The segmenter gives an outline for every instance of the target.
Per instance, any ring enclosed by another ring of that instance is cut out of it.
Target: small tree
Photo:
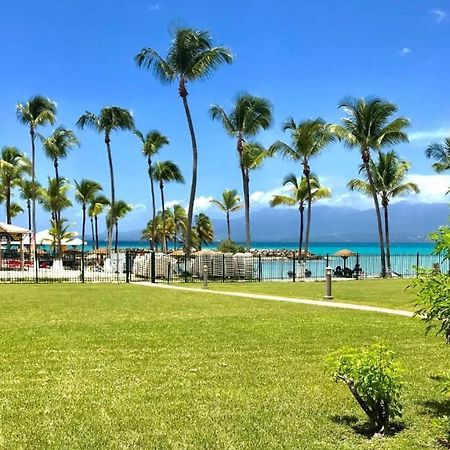
[[[401,379],[401,370],[398,364],[394,359],[394,353],[381,344],[374,344],[366,350],[359,350],[344,348],[332,354],[327,357],[332,378],[337,382],[341,381],[345,383],[356,400],[368,417],[375,433],[383,434],[393,420],[402,415],[402,407],[400,401],[400,396],[402,384]]]

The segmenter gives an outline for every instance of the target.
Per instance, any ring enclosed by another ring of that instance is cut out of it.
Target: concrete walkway
[[[324,307],[355,310],[364,311],[401,316],[413,318],[414,313],[409,311],[363,305],[321,300],[316,300],[297,298],[292,298],[272,295],[256,294],[232,291],[219,291],[207,289],[186,287],[163,284],[153,284],[149,282],[136,282],[135,284],[158,289],[174,290],[190,292],[234,297],[255,299],[277,301],[295,303]]]

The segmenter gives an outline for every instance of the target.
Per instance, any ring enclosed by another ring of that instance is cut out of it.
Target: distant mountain
[[[346,207],[314,205],[313,212],[311,240],[315,242],[375,242],[377,238],[376,220],[374,210],[361,211]],[[415,242],[426,241],[429,233],[441,225],[448,223],[450,210],[448,204],[430,204],[402,202],[390,206],[391,241],[396,242]],[[274,209],[270,208],[264,208],[251,212],[252,242],[296,242],[298,235],[298,210],[283,208]],[[235,241],[245,241],[245,226],[244,217],[238,217],[231,220],[232,236]],[[226,238],[226,219],[215,219],[213,223],[215,231],[215,239],[220,240]],[[120,232],[120,240],[140,240],[141,230]]]

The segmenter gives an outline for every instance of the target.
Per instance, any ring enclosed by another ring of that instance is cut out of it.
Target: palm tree
[[[19,204],[14,202],[11,202],[10,207],[10,212],[11,218],[14,218],[23,213],[24,211],[23,207]]]
[[[167,251],[166,230],[165,231],[166,223],[165,211],[164,188],[164,183],[171,182],[184,183],[184,179],[181,172],[179,168],[174,162],[170,161],[159,161],[152,167],[152,175],[155,180],[159,182],[161,198],[163,237],[163,244],[162,248],[164,252]]]
[[[30,231],[32,227],[31,210],[31,203],[33,199],[36,200],[41,196],[42,190],[41,186],[38,182],[34,182],[34,183],[30,180],[22,179],[19,185],[20,198],[26,201],[27,208],[28,222],[28,228]]]
[[[231,212],[235,212],[242,208],[242,206],[240,203],[240,198],[238,195],[237,190],[224,190],[222,194],[222,201],[218,200],[211,200],[211,203],[215,205],[222,211],[226,212],[227,228],[227,238],[230,242],[231,238],[230,215]]]
[[[76,235],[75,233],[69,230],[72,225],[71,223],[66,223],[69,221],[65,218],[61,218],[61,220],[57,222],[53,219],[49,220],[51,225],[49,231],[49,235],[53,237],[53,241],[52,246],[53,250],[58,251],[55,246],[57,242],[64,240],[69,240],[73,239]]]
[[[398,107],[394,104],[378,98],[360,99],[347,98],[343,100],[339,106],[347,114],[341,121],[341,125],[333,125],[332,129],[340,141],[344,142],[349,148],[359,148],[362,161],[366,172],[367,180],[370,186],[376,214],[380,249],[381,269],[382,278],[386,276],[386,260],[380,206],[375,184],[371,170],[371,150],[379,151],[385,147],[408,141],[408,137],[405,130],[409,125],[409,120],[403,117],[398,117],[392,120],[392,116],[398,111]]]
[[[185,209],[180,205],[174,205],[173,210],[173,215],[175,227],[174,246],[175,250],[177,246],[178,236],[182,239],[186,232],[186,228],[187,215]]]
[[[238,93],[233,101],[233,108],[228,115],[223,108],[217,105],[213,105],[210,109],[210,115],[213,120],[220,120],[228,134],[236,139],[236,147],[239,158],[239,163],[243,185],[246,231],[246,249],[250,250],[250,206],[249,181],[246,175],[244,164],[244,146],[247,139],[254,136],[262,130],[269,128],[272,122],[272,106],[268,99],[244,93]]]
[[[99,246],[98,227],[98,216],[103,213],[104,209],[108,206],[110,206],[110,202],[108,198],[102,194],[98,194],[91,200],[88,213],[91,219],[91,227],[93,244],[93,248],[98,250]]]
[[[307,207],[307,220],[305,238],[305,251],[303,256],[305,264],[307,260],[311,225],[312,215],[312,191],[310,179],[311,170],[310,165],[310,159],[318,155],[327,146],[334,141],[334,136],[331,130],[331,125],[327,124],[323,119],[319,118],[304,121],[296,123],[293,118],[289,118],[283,123],[282,127],[283,131],[290,131],[291,135],[292,146],[280,141],[275,142],[269,150],[271,154],[279,153],[284,157],[301,164],[304,178],[305,177],[308,190]]]
[[[136,136],[140,139],[143,145],[142,150],[143,155],[147,158],[148,169],[148,173],[150,181],[151,192],[152,210],[152,224],[155,224],[156,210],[156,205],[154,187],[152,172],[152,159],[160,150],[164,146],[169,144],[169,139],[156,130],[151,131],[145,136],[139,131],[135,131]],[[153,245],[151,242],[151,247],[153,250]]]
[[[139,67],[153,70],[154,75],[163,83],[169,84],[175,81],[178,83],[178,92],[182,100],[191,138],[193,159],[191,190],[189,201],[185,248],[186,253],[190,256],[191,246],[191,231],[197,180],[197,142],[192,119],[187,98],[188,94],[186,83],[209,77],[214,70],[224,63],[230,64],[233,59],[230,50],[224,47],[213,47],[211,36],[208,31],[202,31],[190,28],[177,28],[174,34],[166,58],[161,57],[158,52],[151,48],[144,48],[136,55],[135,60]]]
[[[213,243],[214,239],[214,232],[211,220],[207,215],[203,213],[199,213],[199,214],[195,216],[195,231],[196,237],[198,241],[198,248],[201,249],[203,244]]]
[[[299,212],[299,236],[298,259],[299,263],[301,261],[304,225],[304,215],[305,203],[308,202],[309,196],[309,189],[306,177],[302,177],[301,179],[297,179],[295,175],[292,173],[286,176],[283,180],[283,186],[287,186],[290,185],[290,195],[274,195],[269,204],[272,208],[280,205],[289,206],[298,206]],[[311,203],[317,200],[331,197],[331,192],[329,188],[321,187],[320,183],[317,177],[310,173]]]
[[[387,266],[387,271],[390,275],[392,270],[391,263],[389,222],[388,207],[391,199],[411,193],[419,193],[420,191],[416,183],[406,182],[406,175],[411,166],[408,162],[400,159],[394,151],[390,151],[386,153],[379,152],[378,160],[374,162],[371,158],[370,165],[376,191],[380,198],[384,213],[384,224]],[[355,179],[350,180],[347,185],[349,189],[359,191],[370,197],[372,193],[371,187],[366,178],[365,180]],[[365,167],[363,164],[360,171],[364,171]]]
[[[110,142],[111,142],[110,136],[113,131],[122,130],[134,130],[134,120],[131,113],[126,109],[115,106],[109,106],[101,109],[99,115],[96,115],[87,111],[78,119],[77,124],[82,130],[86,126],[90,127],[99,133],[104,134],[104,140],[106,147],[110,174],[111,194],[111,208],[114,208],[115,198],[115,190],[113,164]],[[112,246],[112,228],[108,230],[108,251],[111,252]]]
[[[114,203],[114,207],[111,205],[107,215],[107,227],[113,229],[115,226],[115,254],[118,250],[118,243],[119,233],[118,224],[119,220],[125,217],[128,213],[132,211],[132,207],[122,200],[118,200],[118,201]]]
[[[29,159],[19,150],[15,147],[3,147],[3,148],[0,154],[0,181],[5,199],[6,211],[6,220],[8,224],[11,224],[12,215],[11,212],[11,205],[12,189],[20,184],[21,178],[24,174],[29,174],[31,170],[31,165]]]
[[[85,244],[86,214],[87,206],[92,203],[95,197],[102,189],[101,185],[93,180],[83,179],[79,182],[75,181],[75,200],[81,205],[82,209],[82,265],[84,269],[84,256]]]
[[[48,124],[53,125],[56,121],[56,104],[47,98],[37,94],[36,96],[32,97],[25,103],[18,103],[16,107],[16,114],[19,121],[21,124],[28,126],[31,140],[32,156],[31,165],[32,179],[32,183],[35,183],[36,179],[35,167],[36,157],[35,145],[36,131],[39,126],[44,126]],[[32,228],[33,236],[35,236],[36,230],[36,199],[34,196],[31,200],[32,205]]]
[[[430,144],[426,150],[426,155],[428,158],[436,160],[436,162],[432,164],[434,170],[439,173],[444,172],[450,170],[450,137],[445,139],[443,144],[435,143]]]

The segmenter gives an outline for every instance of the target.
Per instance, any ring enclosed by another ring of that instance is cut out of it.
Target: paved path
[[[287,302],[303,304],[317,306],[335,308],[356,310],[373,312],[377,313],[395,315],[407,317],[413,317],[414,313],[408,311],[363,305],[321,300],[315,300],[299,298],[292,298],[272,295],[256,294],[232,291],[217,291],[215,290],[177,286],[165,284],[153,284],[149,282],[137,282],[132,284],[137,284],[153,288],[162,289],[185,291],[189,292],[213,294],[217,295],[235,297],[245,298],[266,300]]]

